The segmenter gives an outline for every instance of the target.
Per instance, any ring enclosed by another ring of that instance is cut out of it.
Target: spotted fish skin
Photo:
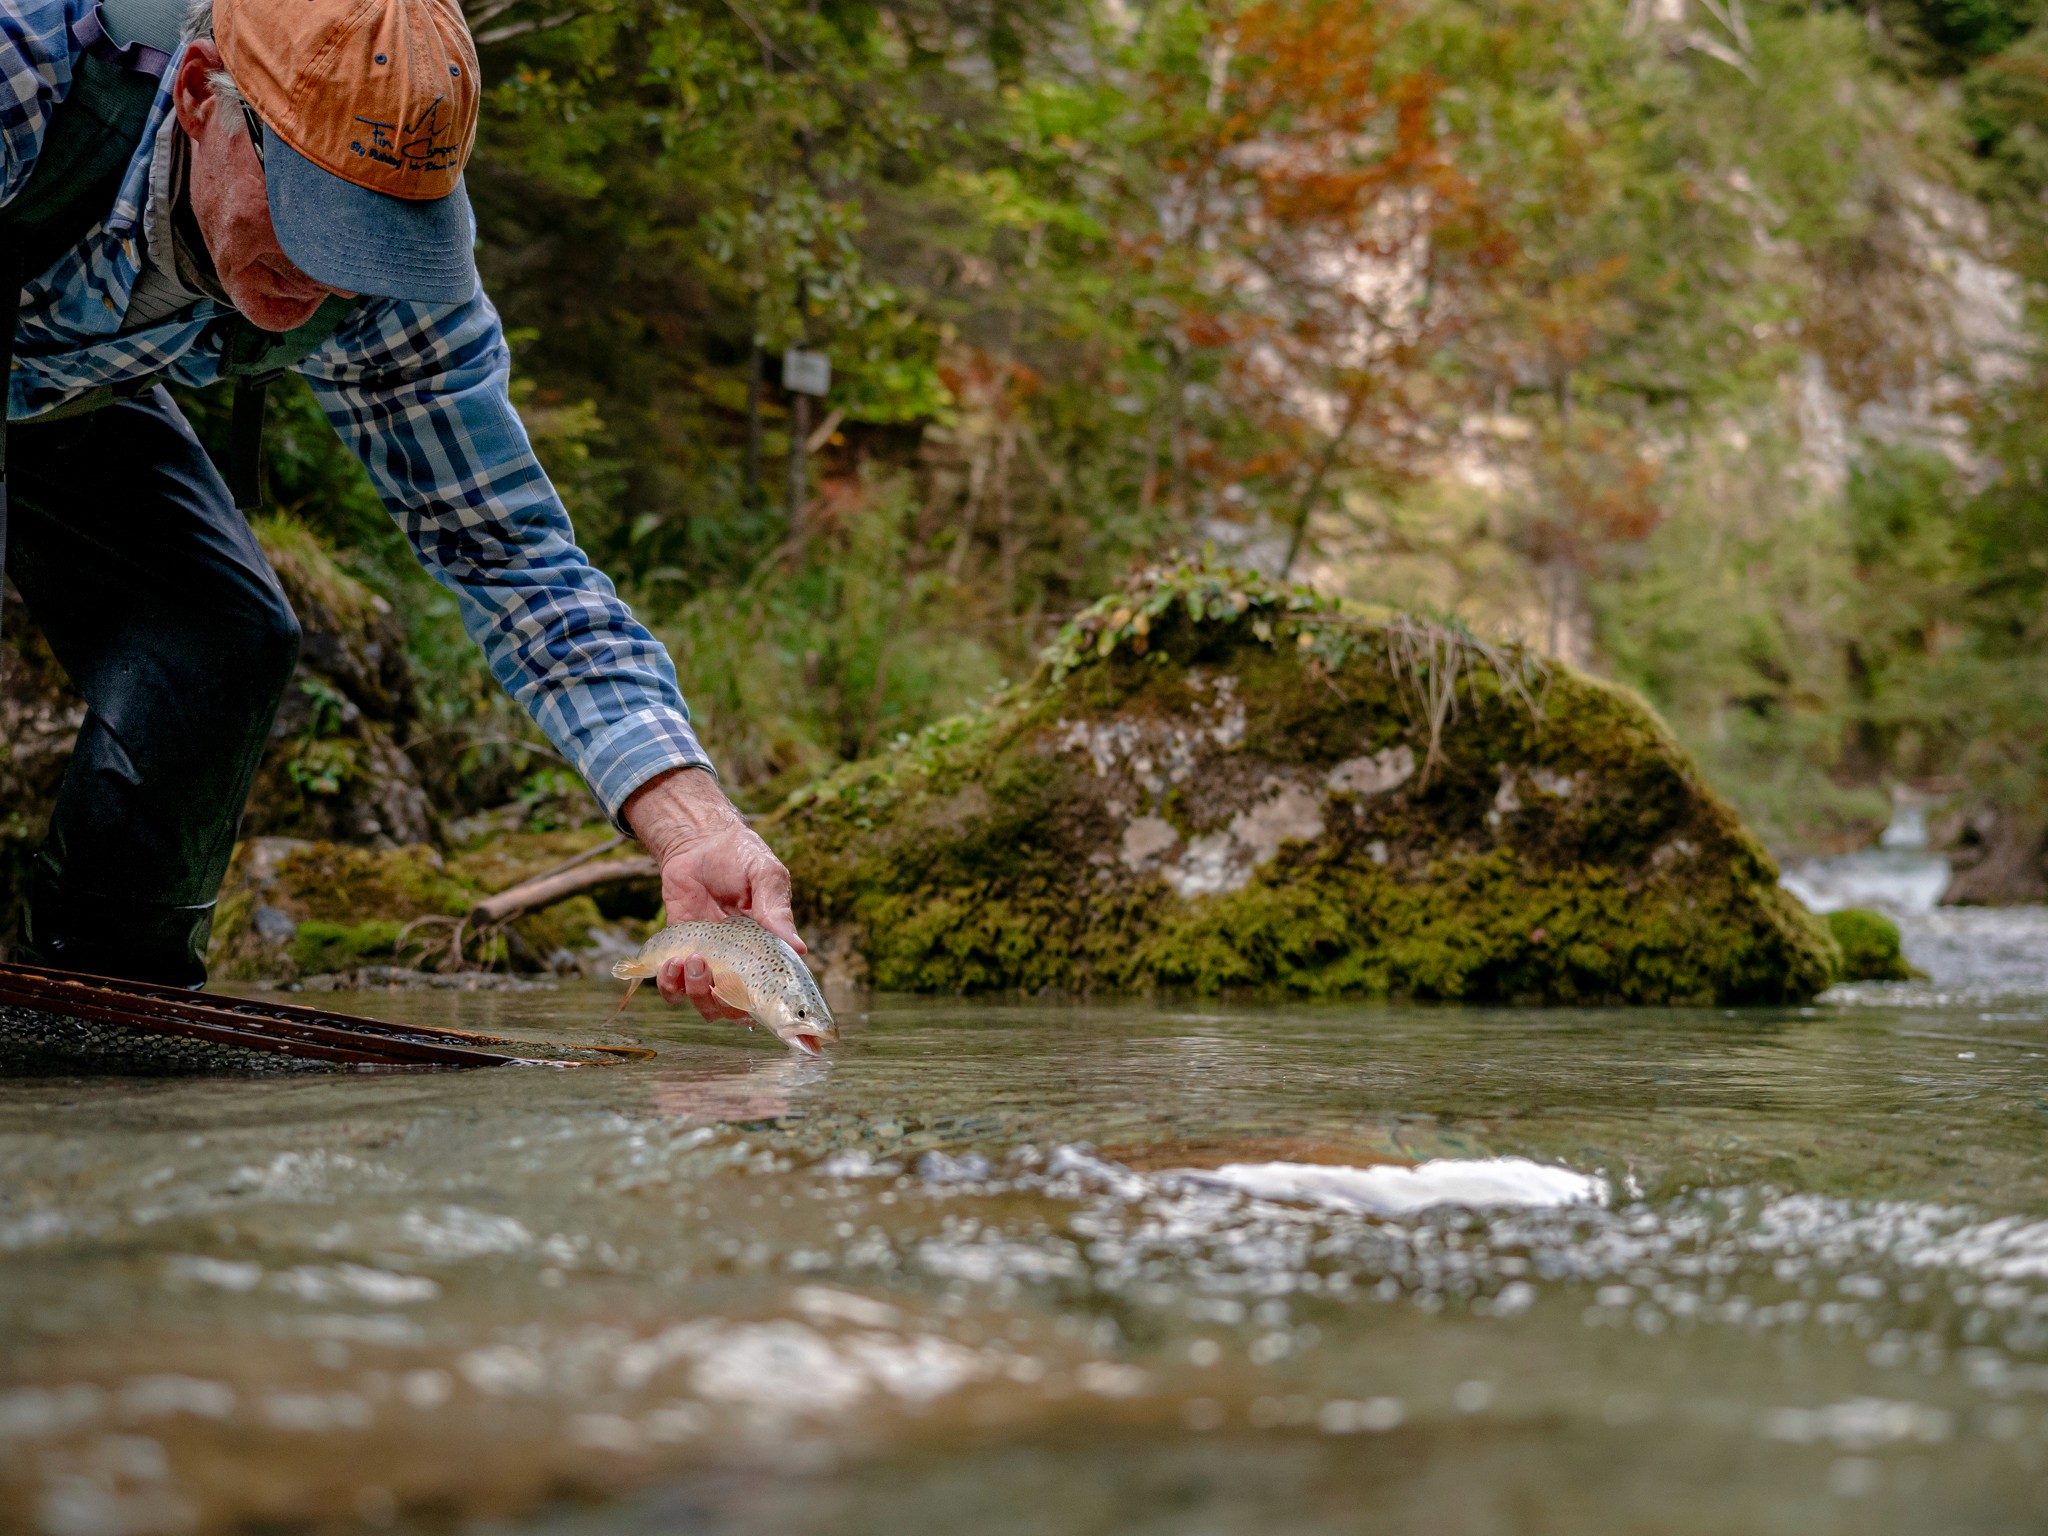
[[[794,1049],[814,1055],[839,1038],[835,1022],[808,968],[787,943],[742,913],[718,922],[696,921],[670,925],[649,939],[634,958],[615,963],[612,975],[628,982],[628,1000],[641,982],[655,977],[663,965],[695,955],[703,957],[712,971],[714,995],[729,1007],[740,1009]]]

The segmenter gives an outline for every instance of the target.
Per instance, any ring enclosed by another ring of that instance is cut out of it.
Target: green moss
[[[227,946],[247,931],[251,915],[257,903],[256,894],[245,885],[231,882],[225,885],[218,900],[209,932],[209,969],[217,969],[223,960]]]
[[[395,920],[376,919],[354,924],[314,919],[300,923],[293,945],[293,958],[300,974],[310,975],[347,970],[364,963],[389,963],[395,956],[396,945],[403,925]]]
[[[1143,577],[1069,626],[1034,682],[792,798],[775,829],[809,922],[851,932],[877,986],[918,991],[1148,989],[1480,999],[1762,1002],[1809,997],[1831,982],[1836,960],[1829,934],[1777,886],[1772,861],[1699,777],[1656,715],[1633,693],[1409,617],[1358,621],[1245,574],[1177,571]],[[1186,900],[1122,841],[1135,815],[1156,818],[1176,834],[1173,857],[1232,846],[1249,817],[1284,791],[1321,806],[1317,829]],[[1336,765],[1405,746],[1417,769],[1389,792],[1328,792],[1325,777]]]
[[[315,843],[286,855],[278,862],[276,878],[280,905],[295,917],[346,923],[361,920],[366,913],[403,920],[426,915],[458,916],[466,912],[480,893],[476,887],[451,875],[434,849],[422,846],[375,850],[330,843]]]
[[[1895,923],[1876,911],[1850,908],[1828,913],[1826,923],[1842,953],[1839,977],[1845,981],[1886,981],[1915,979],[1924,976],[1907,962],[1902,954],[1900,933]]]
[[[590,929],[605,927],[605,921],[594,899],[588,895],[579,895],[529,915],[514,925],[516,931],[534,954],[544,959],[562,950],[574,951],[593,947]]]

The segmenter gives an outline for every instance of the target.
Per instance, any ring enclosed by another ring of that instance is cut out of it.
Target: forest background
[[[1781,856],[1870,842],[1901,795],[1930,801],[1980,900],[2048,897],[2048,380],[2038,353],[2037,285],[2048,271],[2048,5],[2029,0],[1248,0],[468,0],[489,86],[470,182],[486,283],[515,341],[515,397],[589,552],[672,648],[697,721],[731,791],[752,809],[1027,672],[1057,623],[1140,562],[1200,554],[1291,573],[1358,604],[1430,610],[1639,687]],[[250,832],[444,838],[489,806],[535,827],[578,823],[596,810],[490,676],[301,388],[272,390],[265,538],[297,599],[370,644],[371,664],[310,652]],[[827,352],[834,381],[806,418],[779,379],[786,347]],[[410,783],[415,812],[339,812]],[[225,401],[196,397],[193,411],[218,436]]]

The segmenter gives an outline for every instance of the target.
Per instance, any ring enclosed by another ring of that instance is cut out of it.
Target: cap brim
[[[366,295],[428,303],[463,303],[476,291],[471,211],[462,182],[446,197],[421,201],[402,199],[360,187],[317,166],[291,148],[274,132],[264,133],[264,170],[273,225],[284,254],[307,276],[330,287]]]

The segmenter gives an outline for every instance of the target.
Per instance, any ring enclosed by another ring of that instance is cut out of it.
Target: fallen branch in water
[[[508,889],[477,901],[463,917],[426,916],[407,924],[396,941],[402,947],[416,932],[445,926],[449,930],[445,948],[435,960],[436,969],[457,972],[470,966],[462,950],[467,938],[487,939],[520,917],[586,891],[629,880],[659,878],[659,868],[652,858],[644,855],[593,863],[593,859],[626,841],[622,835]],[[436,945],[422,941],[422,962],[434,954]]]

